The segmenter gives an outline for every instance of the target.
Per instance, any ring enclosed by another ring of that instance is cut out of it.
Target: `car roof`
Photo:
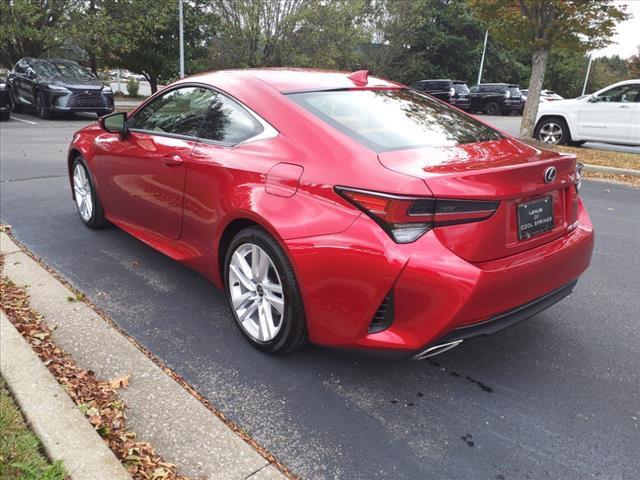
[[[360,85],[348,77],[353,72],[319,70],[313,69],[291,68],[265,68],[258,69],[223,70],[205,73],[189,77],[186,81],[207,83],[215,85],[221,82],[228,83],[237,80],[246,85],[253,83],[259,83],[266,84],[282,93],[310,91],[367,88],[404,88],[404,85],[369,75],[367,85]]]

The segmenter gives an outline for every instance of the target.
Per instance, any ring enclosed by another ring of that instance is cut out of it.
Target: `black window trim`
[[[132,116],[127,118],[127,123],[132,119],[149,104],[160,96],[181,88],[197,87],[206,89],[218,94],[223,95],[237,103],[244,110],[262,127],[261,131],[244,140],[236,143],[217,141],[200,137],[204,121],[201,123],[198,129],[198,136],[185,135],[166,132],[160,132],[134,128],[130,128],[131,132],[139,133],[170,138],[193,141],[196,143],[201,143],[224,147],[233,148],[243,144],[263,139],[275,137],[279,134],[278,130],[238,99],[226,92],[214,86],[198,82],[185,82],[163,89],[148,99],[137,108]]]

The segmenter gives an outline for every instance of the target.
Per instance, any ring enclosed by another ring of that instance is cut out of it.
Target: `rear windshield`
[[[428,146],[448,146],[494,140],[503,138],[499,133],[475,119],[423,94],[409,90],[350,90],[296,93],[287,96],[310,112],[355,140],[377,152],[407,149]]]
[[[509,86],[509,91],[510,91],[512,96],[521,96],[521,92],[518,86]]]
[[[463,83],[454,83],[453,86],[457,94],[467,94],[469,93],[469,89],[467,85]]]

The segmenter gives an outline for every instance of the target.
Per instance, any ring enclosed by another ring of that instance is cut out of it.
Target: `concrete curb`
[[[0,239],[2,253],[6,252],[4,274],[16,284],[25,287],[32,307],[44,316],[47,323],[53,330],[52,339],[74,358],[81,368],[93,370],[99,378],[108,379],[131,374],[129,386],[118,393],[127,406],[128,425],[137,435],[139,440],[151,442],[159,453],[169,462],[177,465],[182,474],[194,478],[235,480],[286,478],[279,471],[194,397],[167,375],[129,340],[113,328],[84,302],[72,301],[76,296],[40,265],[16,247],[3,232]]]
[[[130,480],[130,476],[125,469],[57,381],[40,360],[27,342],[0,311],[0,370],[23,413],[34,432],[40,439],[47,454],[53,460],[62,460],[67,471],[73,480],[93,480],[97,479]]]
[[[603,173],[621,175],[625,175],[637,177],[640,177],[640,170],[622,168],[605,166],[596,165],[588,164],[584,164],[585,170],[587,172]]]

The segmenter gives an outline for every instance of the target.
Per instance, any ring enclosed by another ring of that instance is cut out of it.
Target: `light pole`
[[[179,62],[180,76],[181,80],[185,76],[184,71],[184,50],[183,27],[183,0],[178,0],[179,12]]]
[[[483,49],[480,66],[478,74],[478,78],[477,82],[478,86],[481,82],[483,67],[484,63],[487,44],[488,38],[488,34],[489,30],[487,29],[485,36]]]
[[[590,74],[590,70],[592,62],[592,56],[590,53],[589,57],[589,61],[587,70],[584,82],[582,91],[582,95],[585,95],[585,92],[587,87],[588,79]]]

